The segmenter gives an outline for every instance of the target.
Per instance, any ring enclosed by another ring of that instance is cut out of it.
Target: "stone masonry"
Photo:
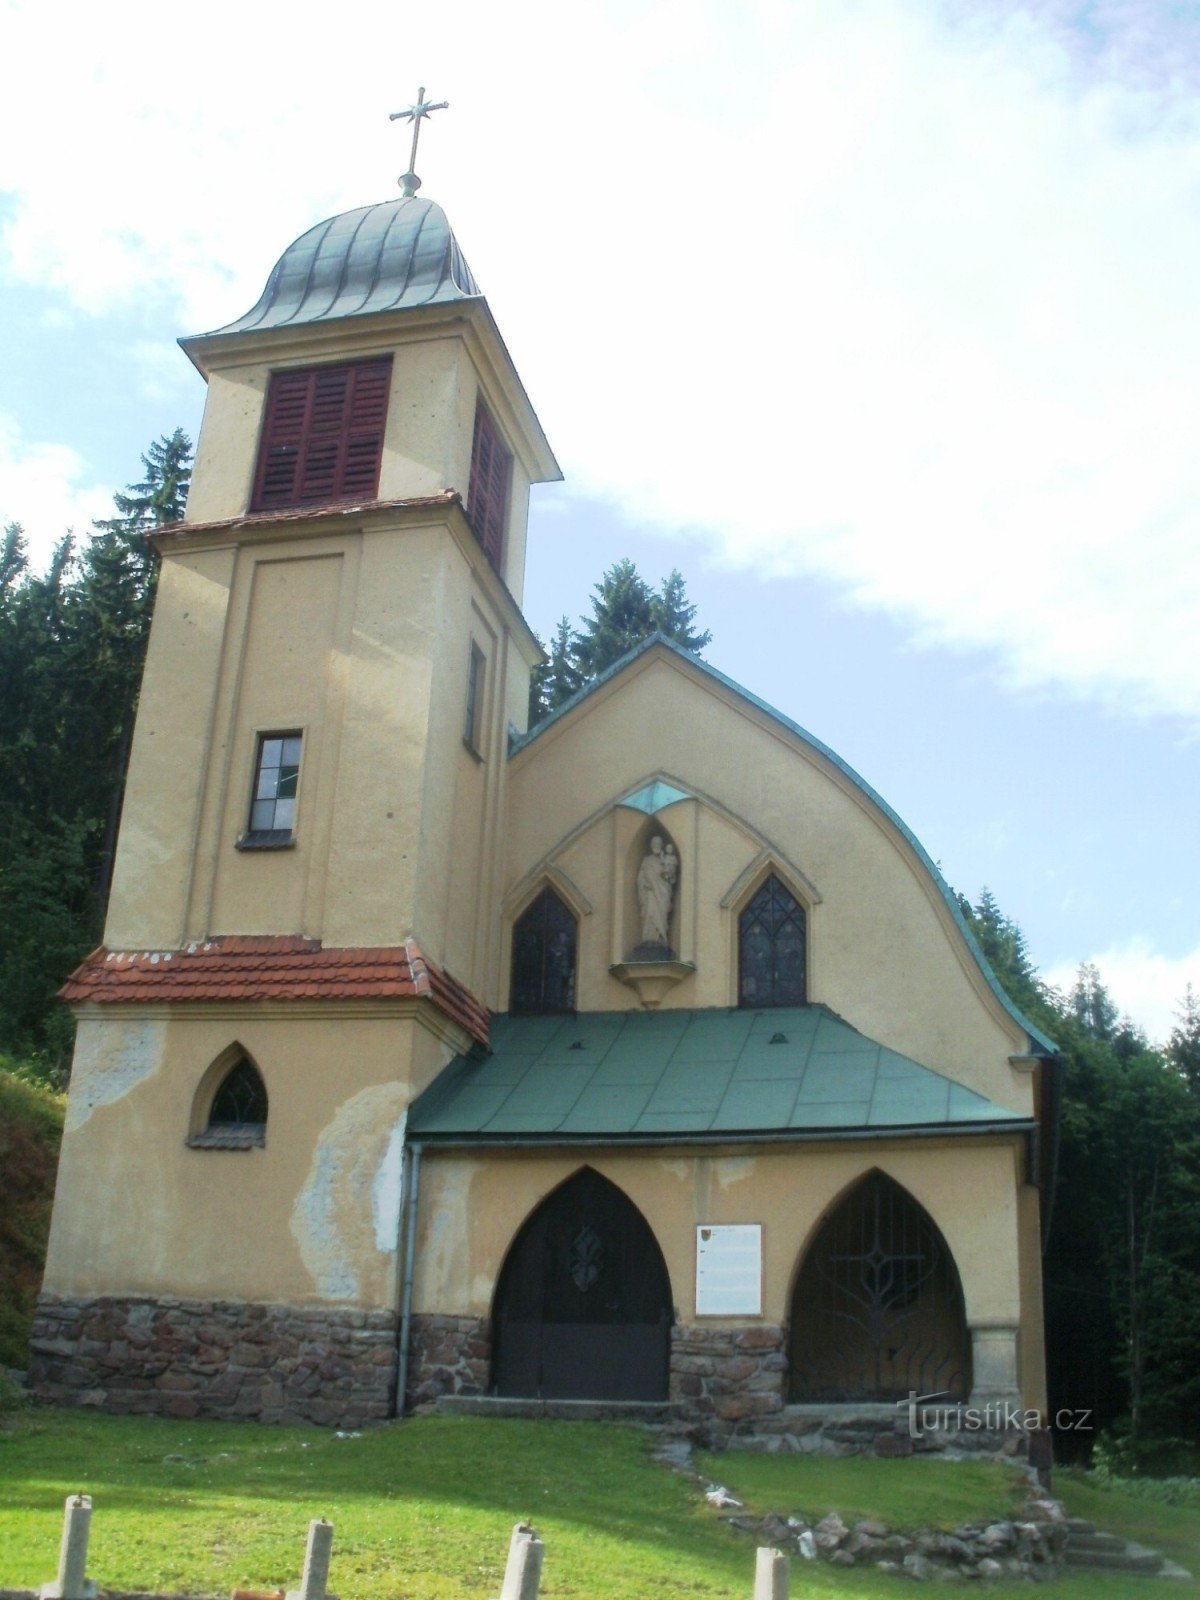
[[[763,1324],[740,1328],[723,1328],[678,1324],[672,1330],[669,1398],[680,1403],[685,1413],[709,1425],[715,1438],[761,1431],[766,1420],[783,1411],[787,1362],[784,1350],[785,1331],[777,1325]]]
[[[407,1404],[414,1408],[437,1400],[444,1396],[473,1396],[487,1394],[490,1382],[491,1343],[488,1319],[466,1315],[413,1314],[410,1326],[409,1362]]]
[[[398,1319],[392,1312],[318,1309],[174,1299],[63,1298],[41,1297],[31,1340],[30,1387],[37,1397],[50,1402],[93,1406],[113,1413],[148,1413],[182,1417],[231,1418],[355,1427],[393,1414]]]

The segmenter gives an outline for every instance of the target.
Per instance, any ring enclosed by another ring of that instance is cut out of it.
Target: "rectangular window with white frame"
[[[259,735],[247,831],[239,843],[248,848],[278,848],[293,844],[302,741],[302,734],[298,731],[265,732]]]

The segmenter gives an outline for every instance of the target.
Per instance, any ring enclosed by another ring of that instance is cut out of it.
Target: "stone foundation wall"
[[[407,1405],[413,1407],[433,1402],[444,1396],[474,1396],[486,1394],[490,1383],[491,1349],[490,1327],[487,1319],[473,1316],[413,1314],[410,1329]]]
[[[31,1340],[30,1387],[37,1398],[54,1403],[92,1406],[115,1413],[149,1413],[183,1417],[228,1418],[355,1427],[393,1414],[398,1319],[393,1313],[164,1299],[65,1299],[41,1297]]]
[[[679,1324],[672,1329],[669,1393],[689,1417],[708,1424],[715,1440],[757,1431],[783,1411],[786,1376],[785,1333],[781,1326],[766,1324],[731,1329]]]

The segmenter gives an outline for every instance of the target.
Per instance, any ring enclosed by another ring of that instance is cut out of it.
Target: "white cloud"
[[[112,489],[89,481],[88,468],[79,454],[66,444],[24,440],[14,419],[0,415],[0,527],[16,521],[25,528],[31,569],[42,570],[57,543],[70,529],[84,535],[95,518],[112,515]]]
[[[213,326],[246,310],[286,240],[326,213],[389,193],[407,154],[407,131],[383,121],[423,81],[452,104],[422,136],[427,190],[446,204],[575,485],[611,497],[629,516],[702,539],[725,562],[833,578],[862,604],[901,613],[925,640],[991,649],[1013,683],[1054,686],[1142,712],[1199,713],[1200,505],[1200,323],[1192,310],[1200,271],[1200,92],[1183,20],[1130,5],[1093,9],[1086,31],[1065,5],[941,7],[904,0],[673,0],[648,8],[631,0],[522,1],[403,14],[369,3],[315,48],[302,30],[281,29],[273,12],[219,0],[189,17],[187,40],[164,35],[162,8],[134,0],[103,8],[79,11],[69,52],[58,50],[53,9],[10,1],[12,55],[56,62],[54,101],[31,73],[0,109],[0,185],[14,196],[6,238],[9,272],[52,287],[85,312],[167,296],[185,331]]]
[[[1200,945],[1180,956],[1165,956],[1148,938],[1140,936],[1082,958],[1096,965],[1106,988],[1123,1015],[1128,1013],[1153,1041],[1164,1044],[1178,1020],[1177,1014],[1189,982],[1200,992]],[[1047,982],[1067,993],[1076,981],[1079,962],[1055,966],[1042,974]]]

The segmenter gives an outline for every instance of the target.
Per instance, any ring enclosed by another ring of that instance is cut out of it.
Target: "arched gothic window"
[[[769,876],[740,913],[738,927],[739,1005],[749,1007],[798,1006],[806,1002],[806,911],[775,875]]]
[[[265,1132],[268,1114],[268,1097],[261,1074],[245,1055],[239,1055],[221,1079],[212,1098],[203,1128],[192,1134],[188,1142],[194,1147],[242,1149],[265,1145]]]
[[[551,888],[545,887],[514,925],[510,1009],[514,1012],[534,1013],[567,1012],[574,1010],[577,931],[575,919],[565,904]]]

